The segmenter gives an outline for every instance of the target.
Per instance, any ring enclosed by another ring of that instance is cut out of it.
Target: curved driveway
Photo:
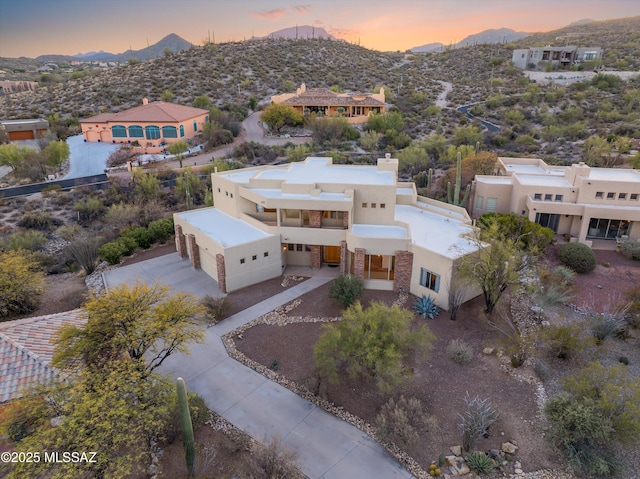
[[[331,280],[331,278],[316,276],[232,316],[207,330],[204,343],[190,345],[190,356],[179,353],[169,357],[162,365],[163,372],[173,377],[183,376],[189,389],[196,392],[204,398],[209,408],[258,441],[265,442],[277,434],[286,446],[299,454],[298,466],[311,479],[413,479],[412,475],[407,471],[378,444],[360,430],[229,357],[221,339],[223,335]],[[157,281],[169,283],[173,291],[185,289],[199,295],[214,294],[217,290],[217,283],[200,270],[193,270],[189,261],[173,253],[158,258],[104,272],[105,282],[109,288],[138,279],[150,284]]]

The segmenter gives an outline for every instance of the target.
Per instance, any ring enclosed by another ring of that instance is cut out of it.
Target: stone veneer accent
[[[190,255],[190,259],[192,266],[196,269],[200,269],[201,267],[199,248],[196,242],[195,234],[189,234],[187,238],[189,245]]]
[[[226,286],[226,278],[225,259],[222,254],[216,254],[217,281],[218,285],[218,289],[223,293],[227,293]]]
[[[182,229],[181,225],[175,225],[175,235],[176,249],[178,253],[181,258],[185,258],[188,256],[186,244],[186,239]]]
[[[321,265],[321,254],[322,250],[320,245],[311,245],[311,267],[315,269],[320,269]]]
[[[362,280],[364,279],[365,254],[365,249],[361,248],[356,248],[354,254],[354,276]],[[397,260],[395,264],[397,265]]]
[[[344,275],[348,273],[347,267],[348,259],[347,261],[348,255],[347,245],[346,241],[341,241],[340,248],[340,275]]]
[[[318,210],[310,210],[309,213],[309,221],[310,227],[315,228],[321,228],[322,226],[322,212]]]
[[[410,291],[413,261],[413,253],[408,251],[395,251],[395,257],[394,292],[397,292],[401,290],[407,293]]]
[[[343,214],[343,227],[344,229],[348,229],[349,225],[349,213],[348,211],[344,211]]]

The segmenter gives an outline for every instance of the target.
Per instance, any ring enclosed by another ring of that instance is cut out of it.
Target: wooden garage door
[[[35,139],[32,131],[30,130],[26,130],[28,131],[18,131],[10,132],[8,133],[9,139],[12,141],[23,140]]]

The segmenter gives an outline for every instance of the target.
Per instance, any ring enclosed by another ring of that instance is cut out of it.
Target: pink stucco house
[[[205,122],[209,120],[209,110],[160,101],[149,103],[145,98],[142,105],[117,113],[103,113],[80,121],[85,142],[107,142],[121,144],[130,144],[143,148],[145,153],[159,153],[167,144],[182,140],[186,140],[194,136],[203,129]]]

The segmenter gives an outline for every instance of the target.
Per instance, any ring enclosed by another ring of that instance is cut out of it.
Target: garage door
[[[25,131],[20,131],[8,132],[9,139],[12,141],[34,139],[33,131],[29,130]]]

